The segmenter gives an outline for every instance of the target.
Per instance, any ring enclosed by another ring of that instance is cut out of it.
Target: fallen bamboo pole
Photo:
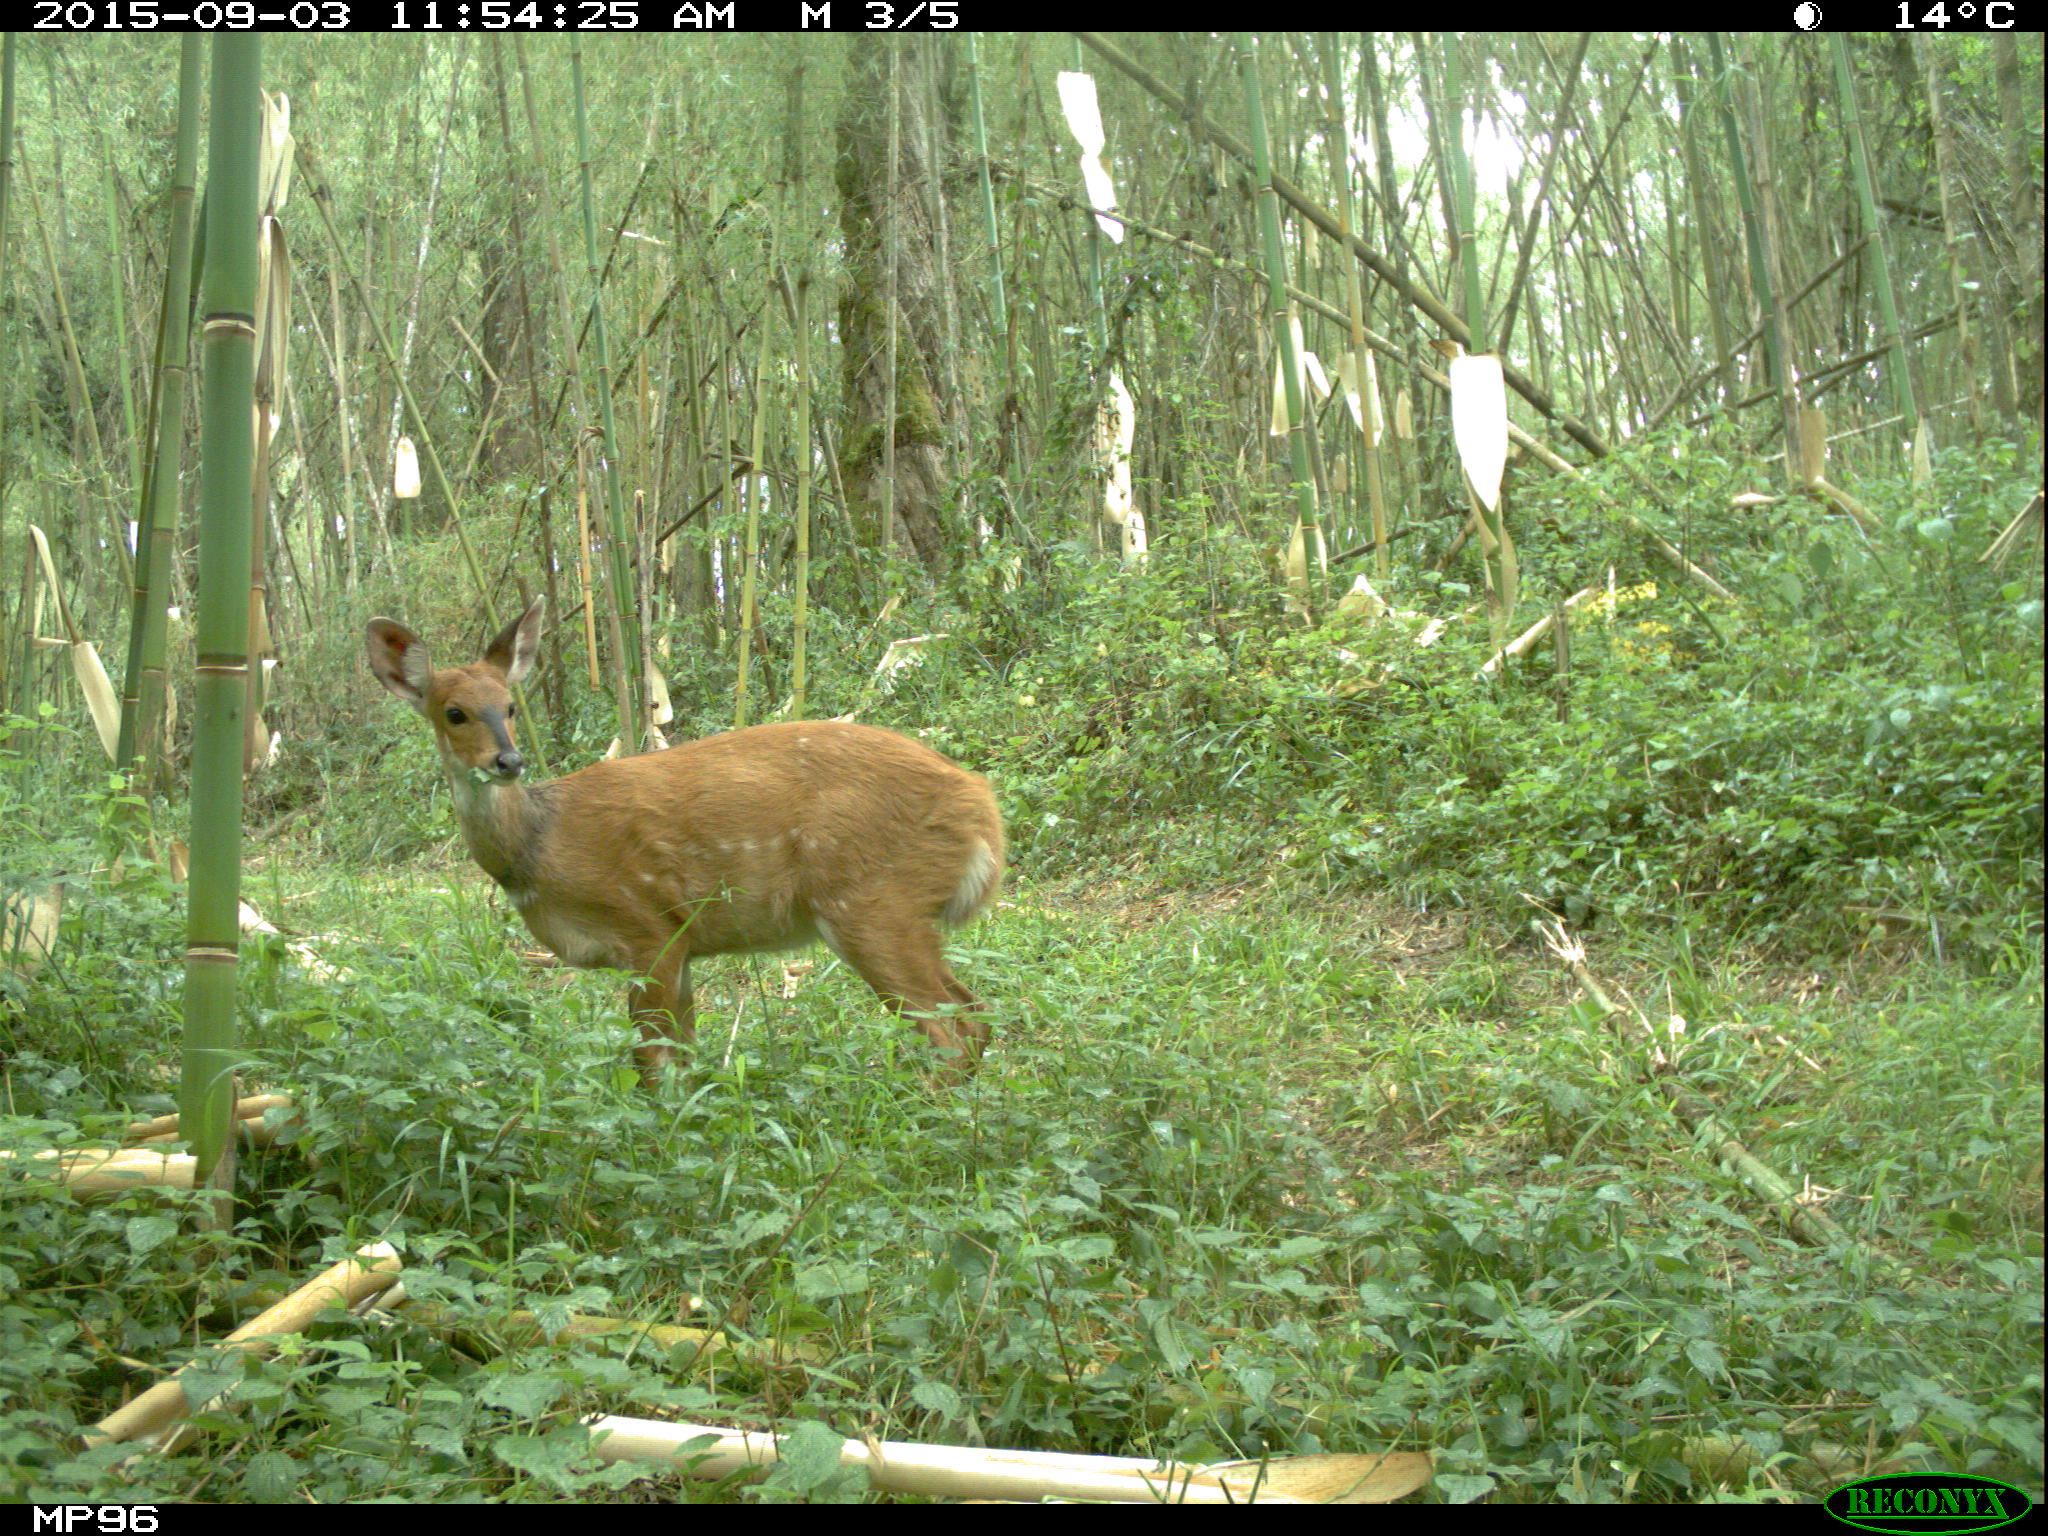
[[[279,1337],[300,1333],[337,1299],[345,1307],[395,1282],[401,1267],[395,1248],[378,1242],[359,1249],[228,1335],[220,1346],[264,1355],[274,1348]],[[145,1391],[83,1433],[88,1448],[111,1442],[142,1440],[158,1434],[199,1406],[187,1401],[183,1379],[190,1367],[186,1367]]]
[[[1206,1467],[1135,1458],[845,1439],[840,1445],[840,1465],[863,1467],[876,1490],[943,1497],[1035,1501],[1051,1498],[1144,1504],[1294,1504],[1390,1502],[1426,1485],[1434,1474],[1430,1458],[1421,1452],[1300,1456]],[[605,1415],[590,1420],[594,1453],[604,1462],[645,1461],[713,1480],[770,1466],[779,1458],[777,1435]],[[708,1438],[709,1446],[686,1451],[689,1442]]]

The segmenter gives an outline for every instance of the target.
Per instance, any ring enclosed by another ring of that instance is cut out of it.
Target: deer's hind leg
[[[892,1010],[905,1015],[941,1055],[940,1073],[958,1080],[974,1073],[992,1031],[978,1014],[979,1000],[953,975],[944,958],[940,933],[934,924],[918,917],[895,921],[869,919],[834,925],[830,935],[832,946]]]

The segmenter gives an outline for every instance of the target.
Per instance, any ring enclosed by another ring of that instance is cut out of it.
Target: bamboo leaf
[[[84,696],[103,747],[110,760],[116,760],[120,726],[120,705],[119,698],[97,653],[95,645],[88,641],[80,641],[70,647],[73,670]]]
[[[291,110],[288,97],[282,92],[274,94],[266,92],[262,97],[262,135],[259,148],[259,207],[269,214],[280,212],[288,200],[295,155],[295,141],[290,131]]]
[[[1301,363],[1304,372],[1306,388],[1314,393],[1317,400],[1327,400],[1332,392],[1331,382],[1317,354],[1304,348],[1300,353]]]
[[[259,396],[275,402],[282,394],[286,376],[292,285],[292,267],[281,222],[267,217],[261,223],[258,248],[257,370]],[[270,430],[275,430],[276,412],[273,403]]]
[[[54,567],[54,562],[47,538],[39,526],[29,525],[28,530],[37,553],[44,574],[46,586],[57,607],[59,620],[66,643],[75,643],[80,637],[71,615]]]

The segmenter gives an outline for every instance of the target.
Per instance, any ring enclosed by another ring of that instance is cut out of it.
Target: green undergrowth
[[[829,1499],[859,1496],[859,1479],[800,1457],[748,1491],[600,1467],[579,1423],[599,1411],[744,1425],[815,1421],[845,1435],[1205,1459],[1336,1450],[1430,1449],[1441,1500],[1651,1500],[1808,1495],[1873,1463],[1971,1471],[2039,1487],[2039,962],[1976,979],[1934,964],[1792,973],[1621,946],[1590,961],[1643,1012],[1605,1024],[1570,1006],[1554,957],[1350,905],[1297,882],[1213,897],[1024,881],[959,947],[957,968],[995,1003],[999,1045],[965,1091],[927,1088],[921,1044],[822,951],[789,984],[777,960],[705,963],[700,1047],[657,1099],[635,1091],[611,979],[528,968],[482,878],[438,864],[343,874],[276,849],[249,894],[308,948],[258,945],[247,969],[248,1080],[298,1094],[308,1121],[295,1143],[246,1158],[232,1235],[209,1240],[179,1222],[176,1196],[86,1202],[14,1188],[0,1213],[0,1487],[35,1500]],[[70,1144],[162,1106],[174,1052],[176,903],[148,870],[73,903],[64,953],[13,991],[5,1137],[17,1151]],[[205,1389],[225,1391],[191,1449],[136,1461],[76,1448],[78,1431],[347,1248],[378,1239],[398,1246],[412,1296],[455,1309],[472,1334],[335,1317],[268,1360],[199,1355]],[[1670,1071],[1712,1102],[1757,1155],[1824,1197],[1853,1240],[1839,1249],[1807,1247],[1694,1144],[1657,1086]],[[513,1311],[706,1324],[804,1349],[813,1364],[780,1370],[592,1341],[489,1346]]]
[[[1929,486],[1873,481],[1864,494],[1891,526],[1881,540],[1796,498],[1766,513],[1726,506],[1743,475],[1695,452],[1683,479],[1651,448],[1558,492],[1522,532],[1523,626],[1574,594],[1566,678],[1548,640],[1503,673],[1481,671],[1493,649],[1478,590],[1425,570],[1399,572],[1382,595],[1399,613],[1380,622],[1337,604],[1308,625],[1275,612],[1265,571],[1222,533],[1162,547],[1139,574],[1089,564],[1070,573],[1062,628],[1006,667],[1006,687],[950,696],[942,681],[911,680],[970,739],[994,745],[1020,847],[1057,858],[1134,859],[1165,884],[1219,884],[1280,863],[1326,883],[1519,928],[1533,899],[1578,926],[1703,921],[1735,941],[1785,955],[1852,953],[1874,942],[1982,968],[2007,964],[2039,939],[2043,896],[2042,591],[2037,558],[2001,568],[1977,557],[2032,492],[2036,471],[2003,448],[1941,455]],[[1610,515],[1615,502],[1744,595],[1733,605],[1686,581]],[[1637,490],[1648,477],[1688,513],[1677,522]],[[1429,620],[1450,621],[1424,645]]]

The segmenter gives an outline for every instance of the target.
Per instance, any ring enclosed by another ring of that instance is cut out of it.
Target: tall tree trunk
[[[873,537],[889,526],[929,574],[941,575],[953,562],[942,509],[951,476],[938,378],[943,327],[940,289],[944,279],[931,209],[942,190],[927,186],[937,174],[927,151],[934,138],[926,121],[933,95],[925,83],[933,57],[923,50],[907,49],[899,64],[897,100],[891,105],[887,51],[862,41],[848,49],[846,101],[837,124],[836,183],[840,193],[846,272],[839,308],[849,416],[841,463],[857,525]],[[896,342],[893,507],[884,468],[889,442],[889,261],[893,248]],[[894,186],[888,183],[891,111],[900,119]]]

